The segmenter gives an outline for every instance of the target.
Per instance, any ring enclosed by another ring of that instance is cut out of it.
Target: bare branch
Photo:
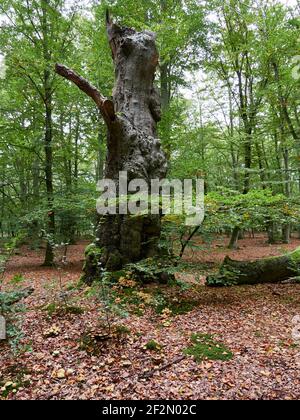
[[[56,64],[55,69],[56,73],[77,85],[79,89],[86,93],[90,97],[93,99],[100,111],[106,123],[109,124],[114,121],[116,117],[114,109],[114,105],[112,101],[107,99],[99,92],[97,88],[92,85],[85,79],[72,70],[61,64]]]

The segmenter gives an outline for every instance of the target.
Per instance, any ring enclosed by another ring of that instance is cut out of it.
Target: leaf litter
[[[59,293],[56,271],[42,267],[43,251],[32,251],[25,247],[10,261],[6,276],[5,287],[12,287],[10,280],[16,275],[23,275],[22,286],[34,286],[35,292],[24,301],[26,310],[23,315],[22,329],[24,333],[22,354],[13,355],[8,343],[0,343],[0,398],[24,400],[33,399],[57,400],[62,399],[176,399],[180,400],[193,399],[282,399],[291,400],[300,398],[300,348],[292,338],[293,318],[300,314],[300,285],[279,284],[250,286],[221,289],[209,289],[203,286],[203,271],[197,278],[191,273],[181,274],[180,278],[190,282],[191,287],[184,291],[176,286],[148,285],[138,291],[144,299],[137,313],[129,312],[129,316],[121,320],[122,327],[107,339],[99,329],[99,302],[89,296],[85,287],[77,288],[82,266],[85,242],[70,247],[69,261],[63,272],[63,283],[75,305],[85,310],[58,316],[42,309],[53,302],[53,297]],[[215,360],[204,357],[197,361],[193,355],[183,351],[191,346],[193,333],[211,337],[233,356]],[[232,256],[242,259],[253,258],[282,253],[282,247],[266,246],[261,238],[247,242],[247,248],[235,251]],[[153,306],[147,304],[159,290],[171,302],[194,302],[186,311],[172,313],[169,305],[159,314]],[[228,252],[213,245],[212,253],[188,253],[186,260],[203,263],[213,261],[218,263]],[[151,341],[159,344],[156,351],[152,351],[145,345]],[[299,241],[289,246],[295,249]]]

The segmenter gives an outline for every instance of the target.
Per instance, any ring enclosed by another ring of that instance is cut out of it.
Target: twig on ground
[[[168,368],[173,365],[178,363],[185,359],[186,357],[185,355],[181,355],[181,356],[171,361],[164,364],[160,367],[152,370],[148,372],[144,372],[143,374],[139,375],[138,380],[145,379],[150,379],[156,372],[160,372]]]

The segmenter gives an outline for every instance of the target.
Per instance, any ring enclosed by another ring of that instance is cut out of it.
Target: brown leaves
[[[8,279],[15,273],[21,272],[29,260],[33,266],[27,266],[25,276],[35,287],[35,293],[28,298],[28,310],[24,315],[23,325],[26,338],[32,349],[18,358],[19,363],[15,369],[16,360],[5,346],[0,347],[0,390],[8,383],[19,384],[17,388],[8,387],[8,399],[209,399],[297,399],[300,393],[299,365],[300,355],[292,337],[292,318],[299,313],[300,285],[279,285],[232,288],[221,290],[210,290],[198,285],[193,275],[191,290],[185,291],[175,287],[151,285],[144,289],[137,289],[139,299],[145,304],[143,316],[132,315],[122,321],[130,333],[123,339],[113,333],[106,340],[99,325],[99,305],[81,290],[73,291],[76,304],[88,308],[84,314],[50,318],[40,308],[49,302],[49,297],[57,292],[53,283],[54,271],[40,267],[44,255],[26,249],[26,256],[16,256],[11,263]],[[216,335],[216,340],[223,343],[234,352],[234,359],[225,362],[205,360],[196,364],[192,358],[182,358],[182,350],[188,346],[190,337],[193,332]],[[169,297],[168,301],[181,305],[182,300],[198,302],[191,312],[176,316],[168,307],[160,315],[149,305],[158,288]],[[85,244],[71,247],[69,257],[72,263],[62,276],[66,284],[77,283],[81,270],[81,261]],[[98,353],[89,352],[80,345],[82,337],[89,334],[96,342]],[[145,350],[145,344],[152,340],[159,343],[159,351]],[[274,252],[274,249],[256,243],[256,253]],[[123,278],[115,291],[128,287],[129,278]],[[222,254],[219,249],[209,254],[209,259]],[[245,257],[247,250],[243,249],[234,255]],[[250,256],[255,250],[250,247]],[[126,330],[119,326],[120,331]],[[181,279],[185,278],[182,272]]]
[[[60,379],[64,379],[66,377],[66,373],[65,370],[61,368],[61,369],[56,370],[58,371],[53,371],[51,377],[52,375],[52,378]]]
[[[48,329],[43,332],[43,336],[46,338],[56,337],[57,336],[61,333],[61,329],[58,326],[54,325]]]

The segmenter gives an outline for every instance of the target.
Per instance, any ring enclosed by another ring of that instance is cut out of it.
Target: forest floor
[[[293,240],[290,245],[267,245],[263,236],[240,241],[240,250],[230,251],[224,248],[224,239],[216,240],[207,251],[196,250],[187,252],[186,262],[192,263],[188,271],[177,276],[188,283],[189,287],[181,285],[135,285],[128,279],[123,279],[114,289],[116,303],[129,313],[126,318],[114,314],[112,334],[106,338],[104,329],[105,325],[98,300],[99,288],[78,287],[86,242],[69,247],[68,262],[60,274],[57,270],[40,267],[43,260],[43,250],[33,251],[24,246],[11,260],[6,271],[4,289],[9,290],[18,287],[34,286],[35,292],[23,301],[25,308],[21,314],[23,335],[18,344],[19,354],[13,354],[10,345],[0,341],[0,399],[244,399],[300,399],[300,346],[295,343],[292,336],[293,317],[300,314],[300,284],[286,284],[264,285],[211,289],[204,286],[205,270],[213,271],[227,254],[234,258],[243,260],[281,254],[300,245],[300,240]],[[202,356],[197,362],[191,355],[184,356],[183,350],[192,346],[191,335],[194,333],[202,334],[200,339],[210,343],[209,349],[220,354],[216,359]]]

